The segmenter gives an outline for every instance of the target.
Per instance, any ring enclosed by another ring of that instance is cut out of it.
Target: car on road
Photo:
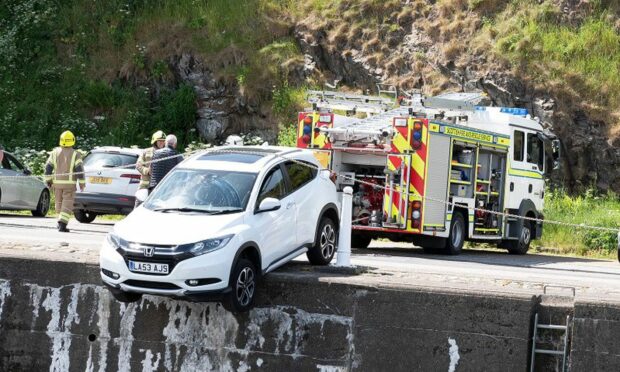
[[[83,223],[91,223],[98,215],[111,214],[118,214],[127,215],[134,209],[135,197],[140,181],[140,173],[134,168],[142,149],[105,146],[94,149],[87,154],[84,160],[84,166],[86,183],[84,191],[76,193],[74,205],[74,213],[77,220]]]
[[[336,249],[338,234],[339,206],[336,188],[327,171],[318,171],[320,165],[310,150],[269,146],[249,147],[225,147],[215,151],[201,152],[184,161],[171,171],[141,205],[122,221],[118,222],[103,244],[100,254],[101,278],[117,300],[127,302],[138,301],[142,294],[154,294],[199,301],[220,300],[229,311],[240,312],[251,309],[256,293],[256,286],[262,276],[304,253],[312,264],[325,265],[331,261]]]
[[[4,155],[0,167],[0,210],[30,210],[33,216],[38,217],[45,217],[49,211],[50,203],[50,191],[43,181],[35,177],[31,177],[31,171],[22,165],[11,153],[4,151]]]

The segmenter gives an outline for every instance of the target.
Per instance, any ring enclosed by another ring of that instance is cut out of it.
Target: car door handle
[[[294,206],[295,203],[293,202],[288,202],[286,205],[286,209],[289,209]]]

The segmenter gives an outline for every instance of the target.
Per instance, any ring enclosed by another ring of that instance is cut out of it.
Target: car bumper
[[[115,194],[89,193],[81,192],[76,194],[74,202],[74,209],[81,209],[101,214],[122,214],[127,215],[134,209],[135,201],[135,196],[131,196]]]
[[[130,272],[125,258],[108,243],[106,239],[103,244],[100,255],[100,273],[103,283],[113,291],[120,291],[159,295],[187,299],[193,301],[202,301],[217,300],[229,292],[228,281],[231,265],[227,254],[222,254],[222,250],[184,260],[177,263],[168,275],[159,275]],[[217,283],[195,286],[191,286],[186,282],[191,279],[206,279],[218,279]],[[106,274],[104,270],[120,275],[116,279]],[[156,288],[158,285],[176,288]],[[144,257],[144,262],[149,262],[148,258]]]

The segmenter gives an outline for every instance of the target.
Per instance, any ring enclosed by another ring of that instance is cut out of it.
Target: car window
[[[257,203],[257,207],[265,198],[272,197],[270,198],[282,199],[286,194],[286,186],[284,176],[280,167],[281,166],[277,166],[270,171],[265,178],[261,187]]]
[[[135,165],[137,161],[138,157],[137,155],[132,155],[116,153],[96,152],[88,154],[84,160],[84,166],[91,168],[109,168],[125,166]]]
[[[4,157],[2,163],[3,168],[19,172],[23,170],[23,166],[11,155],[4,153]]]
[[[316,176],[317,172],[316,167],[311,164],[304,162],[287,162],[285,166],[291,183],[292,191],[293,192],[300,188],[312,180]]]
[[[514,133],[514,152],[513,157],[514,161],[523,161],[524,159],[524,142],[525,138],[524,136],[524,132],[515,130]]]
[[[544,162],[544,146],[542,140],[534,133],[528,133],[527,138],[527,162],[532,164],[536,164],[539,170],[543,170]]]

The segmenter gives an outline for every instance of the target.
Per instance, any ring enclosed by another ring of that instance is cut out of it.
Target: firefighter
[[[141,175],[139,189],[148,189],[150,185],[151,171],[151,162],[153,157],[154,151],[160,149],[164,146],[165,142],[166,136],[164,132],[159,130],[153,134],[151,140],[151,144],[152,146],[144,150],[137,161],[136,168]],[[136,201],[136,208],[139,204],[138,199]]]
[[[73,212],[74,200],[76,191],[76,182],[78,183],[81,191],[83,191],[85,186],[85,179],[83,171],[83,164],[82,155],[72,147],[75,145],[75,137],[71,131],[65,131],[60,136],[59,146],[53,149],[45,165],[45,180],[47,184],[53,191],[55,195],[55,207],[58,214],[58,231],[63,232],[69,232],[67,225]]]

